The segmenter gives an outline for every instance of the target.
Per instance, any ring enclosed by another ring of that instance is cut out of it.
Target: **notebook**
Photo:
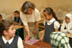
[[[34,39],[29,39],[31,40],[26,40],[25,43],[29,45],[32,45],[38,42],[40,40]]]

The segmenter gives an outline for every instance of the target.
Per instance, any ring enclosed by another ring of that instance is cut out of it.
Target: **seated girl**
[[[67,35],[68,34],[72,35],[72,22],[71,17],[72,19],[72,14],[70,13],[69,13],[65,15],[65,18],[63,23],[61,27],[61,32],[63,32]],[[69,41],[71,46],[72,48],[72,40],[71,36]],[[69,36],[68,35],[68,37],[69,37]]]
[[[23,24],[20,17],[20,12],[18,11],[14,11],[14,24],[19,26],[23,26]],[[22,39],[23,41],[24,39],[24,28],[20,28],[16,30],[16,35],[20,36]]]
[[[13,24],[8,22],[2,22],[4,23],[0,23],[0,30],[2,34],[2,36],[0,38],[0,48],[23,48],[23,46],[22,39],[19,37],[15,35],[16,30],[15,29]]]

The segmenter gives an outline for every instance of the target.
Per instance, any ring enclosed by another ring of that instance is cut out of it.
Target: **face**
[[[17,13],[14,13],[15,18],[16,17],[17,17],[21,16]]]
[[[28,8],[27,10],[27,14],[32,14],[33,13],[33,9],[32,8]]]
[[[8,33],[10,37],[14,37],[15,35],[16,30],[14,26],[15,25],[11,25],[9,28]]]
[[[70,22],[70,18],[66,17],[65,18],[66,23],[69,23]]]
[[[51,14],[50,16],[47,12],[43,12],[44,16],[46,20],[51,20],[53,18]]]

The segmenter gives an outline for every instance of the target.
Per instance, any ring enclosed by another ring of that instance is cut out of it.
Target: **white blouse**
[[[24,48],[24,46],[21,38],[19,37],[18,36],[18,40],[17,44],[18,48]],[[2,38],[5,44],[8,42],[10,44],[13,42],[14,38],[14,37],[9,40],[6,40],[4,36],[2,36]]]
[[[54,22],[54,29],[59,29],[60,25],[59,22],[55,20],[53,17],[50,21],[47,21],[47,24],[50,25]],[[44,26],[46,21],[44,22]],[[54,21],[55,21],[55,22]]]
[[[21,12],[20,11],[20,16],[22,21],[25,26],[28,26],[28,22],[33,22],[40,21],[41,20],[40,13],[36,8],[35,10],[31,15],[27,15]]]
[[[65,33],[72,33],[72,23],[67,23],[69,24],[63,23],[61,27],[61,31]]]

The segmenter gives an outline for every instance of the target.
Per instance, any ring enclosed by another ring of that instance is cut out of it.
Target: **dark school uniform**
[[[54,23],[55,21],[50,25],[48,25],[46,21],[45,24],[45,32],[43,41],[46,42],[50,43],[50,34],[55,31],[54,27]]]
[[[22,39],[23,41],[24,39],[24,28],[21,28],[16,30],[16,35],[20,36]],[[23,24],[20,17],[16,18],[15,16],[14,18],[14,22],[16,22],[22,25],[23,25]]]

